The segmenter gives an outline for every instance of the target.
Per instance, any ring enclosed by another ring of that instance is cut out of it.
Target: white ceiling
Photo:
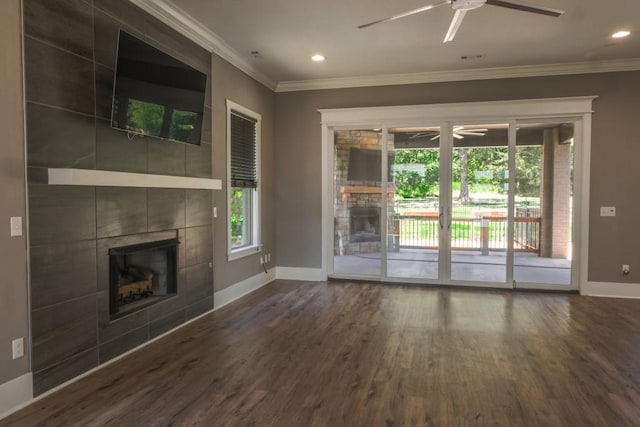
[[[454,41],[446,44],[442,42],[454,13],[449,4],[412,16],[362,29],[356,26],[372,21],[439,1],[435,0],[325,0],[321,1],[283,0],[166,0],[167,4],[183,11],[218,36],[250,66],[276,82],[287,82],[432,72],[572,63],[600,64],[608,61],[640,58],[640,0],[527,0],[528,3],[565,10],[565,14],[556,18],[486,5],[467,13]],[[626,39],[614,40],[609,35],[622,28],[632,31],[632,35]],[[309,59],[313,53],[322,53],[328,59],[323,63],[314,63]],[[480,59],[462,60],[461,55],[486,55]],[[260,58],[253,58],[251,51],[260,51]]]

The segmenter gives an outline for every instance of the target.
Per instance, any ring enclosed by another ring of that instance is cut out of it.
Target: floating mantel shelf
[[[55,185],[107,186],[118,187],[170,188],[189,189],[199,189],[220,190],[222,187],[221,180],[215,179],[149,174],[83,169],[63,168],[48,168],[48,185]]]

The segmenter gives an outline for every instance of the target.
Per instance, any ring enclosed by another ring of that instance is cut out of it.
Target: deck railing
[[[451,241],[452,249],[461,250],[491,250],[498,251],[507,249],[507,218],[503,216],[487,216],[485,217],[454,217],[451,221]],[[404,215],[397,217],[390,233],[398,236],[400,248],[437,248],[439,244],[440,225],[438,215],[433,214],[409,215]],[[514,250],[521,252],[539,252],[541,218],[537,217],[516,217],[514,223]]]

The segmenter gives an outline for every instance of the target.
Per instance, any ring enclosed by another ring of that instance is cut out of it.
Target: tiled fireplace
[[[128,178],[128,182],[106,186],[82,185],[50,185],[46,177],[51,168],[132,173],[173,178],[212,178],[211,95],[206,98],[201,145],[184,144],[148,137],[128,137],[126,133],[112,129],[109,124],[118,32],[123,29],[207,74],[211,85],[211,54],[126,0],[107,0],[55,2],[54,8],[45,0],[24,0],[24,36],[27,131],[27,158],[29,177],[29,240],[31,287],[32,368],[35,394],[40,394],[164,333],[213,308],[213,191],[199,187],[159,188],[132,186],[137,178]],[[110,300],[110,263],[115,256],[122,265],[117,270],[130,285],[116,301]],[[176,242],[172,250],[155,249],[143,256],[138,250],[154,242]],[[59,22],[64,22],[65,31],[59,31]]]

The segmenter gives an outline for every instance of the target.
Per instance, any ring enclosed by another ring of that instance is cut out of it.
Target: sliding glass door
[[[566,288],[572,284],[573,192],[574,124],[570,122],[538,123],[507,123],[455,124],[446,126],[450,136],[443,136],[441,126],[344,130],[334,131],[333,170],[334,220],[333,275],[417,282],[507,287]],[[510,139],[510,125],[516,131]]]
[[[555,288],[566,289],[572,285],[573,241],[575,220],[574,193],[575,124],[572,122],[550,121],[548,122],[519,122],[517,129],[515,156],[515,170],[514,225],[512,237],[514,252],[514,261],[513,278],[515,287]]]
[[[451,280],[466,282],[489,282],[495,284],[504,284],[507,280],[507,234],[509,205],[508,201],[509,151],[508,124],[491,124],[469,125],[465,124],[455,125],[452,130],[453,152],[452,158],[450,223],[451,235]]]
[[[382,240],[384,224],[381,211],[385,205],[383,198],[382,160],[383,150],[382,144],[383,136],[380,129],[358,129],[334,131],[333,162],[333,177],[334,236],[333,249],[333,270],[336,275],[373,277],[377,278],[382,276],[381,259],[383,244]]]
[[[440,270],[441,226],[444,220],[441,214],[441,171],[440,126],[432,127],[406,128],[391,128],[388,137],[388,150],[391,163],[391,174],[388,186],[389,192],[387,216],[388,220],[388,231],[386,260],[388,277],[430,281],[435,281],[443,278]]]
[[[442,116],[442,120],[424,124],[414,119],[405,127],[397,116],[388,127],[384,119],[362,128],[339,127],[328,129],[326,140],[331,141],[331,151],[325,149],[325,156],[330,159],[331,229],[331,237],[328,272],[331,277],[362,278],[381,281],[510,288],[577,289],[578,264],[575,249],[580,246],[580,229],[585,226],[578,214],[584,205],[575,203],[583,182],[577,178],[575,162],[583,162],[581,148],[585,117],[531,119],[477,120],[448,120],[445,113],[452,111],[460,116],[472,116],[462,107],[446,107],[441,115],[435,107],[424,110]],[[493,111],[499,103],[484,103]],[[509,117],[506,101],[503,116]],[[536,108],[520,106],[523,111]],[[547,112],[540,106],[541,116]]]

